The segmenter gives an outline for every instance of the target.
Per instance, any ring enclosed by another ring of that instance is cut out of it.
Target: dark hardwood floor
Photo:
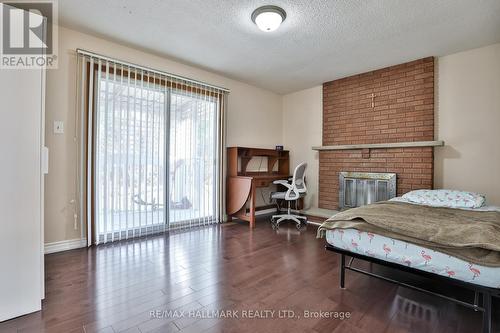
[[[127,241],[85,249],[75,250],[46,256],[46,299],[41,312],[0,323],[0,332],[351,332],[465,332],[479,332],[481,328],[481,314],[446,301],[398,287],[392,284],[347,271],[346,290],[338,289],[338,255],[323,250],[324,240],[315,239],[316,227],[311,226],[299,233],[293,225],[283,225],[278,233],[272,231],[267,218],[259,218],[256,229],[250,230],[246,223],[233,223]],[[352,317],[343,320],[339,319],[304,318],[304,311],[349,312]],[[276,310],[272,318],[242,318],[264,313],[250,312],[250,310]],[[217,310],[234,310],[233,314],[241,318],[214,318]],[[278,317],[293,313],[278,310],[294,311],[296,317],[287,319]],[[496,300],[494,317],[499,318]],[[444,290],[446,286],[433,286]],[[367,263],[357,263],[367,268]],[[199,318],[202,314],[211,318]]]

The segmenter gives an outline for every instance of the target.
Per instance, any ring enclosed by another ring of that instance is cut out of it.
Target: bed
[[[392,282],[455,302],[483,313],[483,332],[491,332],[491,297],[500,295],[500,208],[483,206],[475,208],[464,208],[460,209],[436,207],[410,202],[402,198],[396,198],[389,202],[384,202],[353,209],[337,214],[325,222],[318,230],[318,236],[326,238],[326,249],[338,253],[340,257],[340,287],[345,288],[345,271],[349,270]],[[352,264],[356,258],[448,283],[474,291],[474,300],[470,302],[457,299],[408,284],[358,268]],[[351,258],[346,264],[346,257]]]
[[[479,265],[474,265],[466,261],[447,254],[408,242],[386,237],[382,235],[370,233],[370,234],[353,229],[337,229],[326,231],[326,240],[328,244],[352,252],[417,269],[469,283],[476,284],[492,288],[500,288],[500,267],[494,267]]]

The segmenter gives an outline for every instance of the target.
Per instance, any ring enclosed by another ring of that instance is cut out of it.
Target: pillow
[[[482,207],[485,203],[485,196],[477,193],[454,190],[447,190],[442,189],[438,190],[417,190],[409,192],[403,195],[402,198],[410,202],[431,206],[438,207],[461,208],[477,208]]]

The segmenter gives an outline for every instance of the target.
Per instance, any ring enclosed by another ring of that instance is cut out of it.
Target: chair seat
[[[286,192],[275,192],[271,193],[271,198],[274,199],[280,199],[284,200],[285,198]],[[302,194],[299,194],[298,198],[304,197],[305,195],[305,193],[300,193]],[[296,198],[292,195],[295,193],[291,193],[291,200],[295,200]]]

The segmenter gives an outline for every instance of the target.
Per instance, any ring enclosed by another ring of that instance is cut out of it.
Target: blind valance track
[[[76,51],[78,55],[86,56],[87,57],[97,59],[101,59],[104,63],[104,61],[127,67],[132,68],[143,71],[153,73],[173,79],[179,80],[196,85],[203,86],[207,88],[218,90],[221,92],[229,93],[231,91],[227,88],[221,87],[185,77],[158,70],[124,61],[108,57],[95,53],[81,49],[77,49]]]

